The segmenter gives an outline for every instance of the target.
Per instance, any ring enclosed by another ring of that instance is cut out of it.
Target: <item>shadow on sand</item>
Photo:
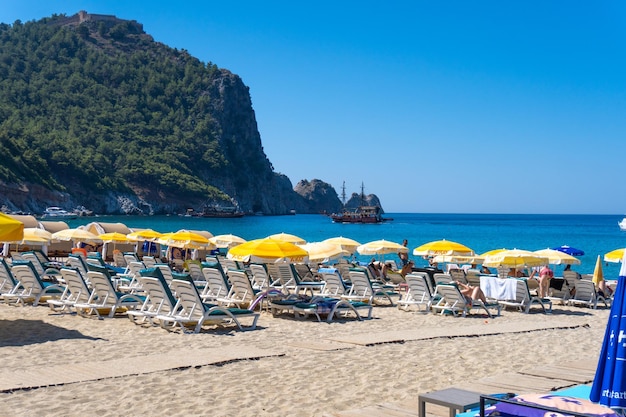
[[[71,330],[46,323],[40,320],[26,320],[22,319],[12,320],[0,320],[0,347],[13,346],[21,346],[65,339],[75,339],[100,340],[100,338],[95,338],[90,336],[86,336],[75,330]]]

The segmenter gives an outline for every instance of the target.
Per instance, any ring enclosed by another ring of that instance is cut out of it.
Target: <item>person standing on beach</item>
[[[546,265],[540,270],[539,275],[539,286],[538,291],[540,299],[548,296],[550,281],[554,276],[553,271]]]
[[[398,252],[398,256],[400,259],[402,264],[401,266],[403,267],[408,264],[409,260],[408,249],[408,240],[404,239],[402,244],[406,249],[407,247],[407,251],[402,251]]]

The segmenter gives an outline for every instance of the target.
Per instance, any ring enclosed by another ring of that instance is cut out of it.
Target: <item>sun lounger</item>
[[[269,288],[270,284],[270,277],[268,272],[266,268],[263,264],[250,264],[249,268],[252,275],[252,280],[251,280],[253,287],[258,290],[264,290]]]
[[[180,326],[183,331],[187,332],[189,328],[193,327],[193,332],[198,333],[204,324],[223,325],[235,324],[242,331],[255,329],[259,314],[247,309],[235,308],[230,308],[213,304],[207,304],[203,302],[197,289],[193,283],[188,280],[174,279],[171,284],[172,288],[178,299],[177,303],[180,309],[171,314],[165,315],[158,315],[157,318],[163,322],[171,322]],[[252,319],[252,323],[248,326],[244,327],[241,322],[242,319]]]
[[[348,299],[354,301],[362,301],[370,304],[379,303],[382,299],[383,303],[387,303],[392,306],[394,305],[391,295],[397,295],[397,293],[388,291],[384,289],[374,287],[364,271],[362,270],[351,269],[349,272],[352,285],[351,286],[348,294],[342,296],[342,298]]]
[[[202,264],[202,272],[206,282],[206,284],[201,293],[201,297],[205,302],[230,303],[229,295],[231,290],[231,286],[226,275],[222,269],[221,264],[217,263],[209,263],[207,262]]]
[[[106,269],[93,265],[91,270],[86,273],[92,289],[92,293],[89,299],[86,303],[76,303],[75,308],[89,309],[90,313],[96,313],[99,319],[102,319],[101,313],[108,313],[108,317],[112,317],[117,313],[125,312],[129,309],[133,309],[142,305],[146,297],[135,294],[124,294],[116,291]]]
[[[140,271],[137,278],[146,293],[146,297],[141,307],[133,310],[129,310],[126,312],[130,320],[136,323],[142,323],[148,321],[153,324],[156,317],[160,315],[170,315],[175,311],[177,302],[170,289],[159,268],[147,268]]]
[[[331,322],[336,318],[345,317],[349,314],[353,313],[359,321],[364,319],[360,311],[365,311],[368,319],[371,319],[373,306],[369,303],[336,298],[331,298],[319,296],[315,296],[309,302],[298,302],[294,304],[293,309],[296,318],[305,318],[310,315],[314,315],[318,321],[322,322],[321,315],[326,315],[326,321]]]
[[[281,294],[279,290],[273,289],[271,288],[265,291],[257,290],[253,288],[251,283],[245,272],[240,270],[230,270],[226,272],[231,286],[231,290],[228,296],[230,304],[235,305],[241,308],[247,308],[253,311],[258,306],[262,308],[263,299],[276,297]]]
[[[9,266],[4,259],[0,258],[0,294],[9,293],[18,285],[18,282],[13,275],[11,270]]]
[[[599,294],[596,290],[595,285],[592,281],[580,279],[580,280],[575,281],[575,294],[567,300],[567,303],[571,305],[584,305],[596,310],[598,302],[603,303],[606,308],[610,308],[610,299],[607,299]]]
[[[539,305],[542,309],[544,313],[549,313],[552,309],[552,302],[547,298],[542,298],[531,295],[526,279],[522,278],[518,278],[516,288],[516,296],[515,300],[498,300],[498,303],[504,307],[516,307],[521,311],[528,314],[532,305]]]
[[[59,299],[51,299],[47,301],[50,308],[56,311],[62,311],[74,309],[79,314],[83,315],[83,309],[76,309],[75,304],[87,303],[91,295],[91,291],[88,286],[83,277],[78,270],[65,267],[60,269],[60,272],[67,288]]]
[[[15,279],[19,283],[8,293],[2,294],[3,299],[8,303],[15,299],[16,304],[23,304],[32,300],[34,306],[37,306],[39,302],[42,298],[60,298],[65,290],[64,286],[42,281],[35,268],[30,261],[14,261],[12,265],[11,271]]]
[[[416,306],[420,312],[422,310],[426,313],[430,312],[432,303],[434,299],[434,295],[431,291],[428,283],[429,277],[424,273],[410,273],[405,276],[408,289],[404,295],[398,302],[398,308],[408,311],[409,307]]]
[[[473,310],[483,310],[491,319],[493,316],[489,310],[495,310],[498,317],[500,314],[500,306],[497,302],[491,303],[492,302],[485,303],[480,300],[469,300],[463,295],[456,284],[438,284],[435,291],[441,298],[438,302],[432,305],[432,308],[443,314],[447,312],[451,313],[456,317],[459,313],[464,317]]]

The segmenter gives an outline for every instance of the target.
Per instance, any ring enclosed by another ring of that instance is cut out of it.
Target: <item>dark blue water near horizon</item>
[[[398,242],[408,238],[410,250],[432,240],[448,239],[462,243],[479,253],[498,248],[536,250],[563,245],[567,245],[584,250],[586,254],[581,258],[582,264],[573,268],[582,273],[593,273],[597,256],[621,247],[626,247],[626,233],[620,230],[617,223],[624,216],[612,215],[505,214],[450,214],[428,213],[386,213],[386,217],[393,218],[393,221],[371,225],[347,224],[334,224],[328,216],[318,215],[263,216],[248,216],[237,219],[225,219],[170,216],[105,216],[81,218],[67,222],[71,228],[94,221],[111,223],[120,222],[131,228],[151,228],[161,232],[169,232],[181,229],[206,230],[215,235],[232,233],[248,240],[265,237],[271,234],[283,232],[297,235],[310,242],[319,241],[336,236],[350,237],[362,243],[382,239]],[[620,265],[603,263],[605,275],[617,277]],[[425,262],[419,258],[414,257],[419,265]]]

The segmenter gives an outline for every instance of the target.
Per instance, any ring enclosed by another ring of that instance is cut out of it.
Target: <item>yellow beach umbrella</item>
[[[22,240],[18,242],[21,245],[42,245],[49,244],[52,240],[52,234],[44,229],[36,228],[25,228],[24,231]]]
[[[351,253],[343,250],[339,245],[328,242],[323,241],[321,242],[314,242],[308,243],[301,245],[297,245],[303,249],[308,252],[309,261],[320,262],[326,262],[330,260],[338,258],[342,256],[348,255]]]
[[[84,229],[76,228],[74,229],[66,229],[53,233],[52,236],[53,240],[64,241],[69,241],[89,243],[96,244],[102,243],[102,240],[96,235]]]
[[[488,256],[494,255],[501,252],[508,250],[509,249],[502,248],[500,249],[494,249],[480,254],[480,256],[485,258]]]
[[[108,243],[128,243],[130,240],[126,234],[124,234],[117,232],[109,232],[111,233],[106,233],[98,235],[98,236],[103,242]]]
[[[307,251],[292,243],[270,238],[252,240],[232,248],[227,252],[227,258],[245,262],[272,263],[281,260],[289,262],[306,262],[308,259],[308,253]]]
[[[560,251],[547,248],[549,249],[545,249],[534,251],[534,253],[541,257],[548,257],[549,264],[560,265],[578,265],[582,263],[579,259]]]
[[[348,252],[351,254],[355,252],[357,247],[361,245],[359,242],[349,238],[341,236],[335,237],[324,240],[323,242],[331,243],[332,244],[339,245],[343,250]]]
[[[141,229],[143,230],[138,230],[130,233],[126,235],[130,241],[153,241],[163,236],[163,234],[152,229]]]
[[[470,264],[481,264],[485,261],[485,257],[478,255],[470,255],[472,256],[464,255],[438,255],[433,258],[433,262],[442,263]]]
[[[598,255],[597,258],[596,264],[594,270],[592,281],[598,286],[599,283],[604,280],[603,275],[602,263],[601,260],[600,255]]]
[[[394,242],[388,241],[383,239],[366,243],[357,247],[357,252],[362,255],[382,255],[392,253],[404,252],[408,252],[408,248],[400,244]]]
[[[609,262],[617,263],[621,262],[624,256],[624,248],[619,248],[605,254],[604,257],[604,261]]]
[[[224,235],[219,235],[209,238],[209,241],[217,247],[220,248],[230,248],[246,242],[246,240],[238,236],[231,234],[222,234]]]
[[[306,242],[307,241],[298,236],[291,234],[286,233],[281,233],[275,234],[268,236],[268,238],[292,243],[297,245],[298,244],[305,244]]]
[[[210,243],[209,238],[195,232],[187,230],[180,230],[177,232],[164,234],[158,241],[167,246],[190,249],[208,249],[214,246]]]
[[[547,265],[549,261],[547,257],[542,257],[530,251],[517,249],[502,251],[493,255],[487,256],[482,264],[488,267],[496,267],[503,266],[511,268],[532,267],[536,266]]]
[[[413,254],[419,256],[453,255],[474,255],[474,251],[470,248],[458,242],[451,241],[445,240],[434,241],[426,243],[414,249]]]
[[[24,224],[21,222],[3,213],[0,213],[0,241],[7,242],[14,242],[22,240],[24,231]]]

